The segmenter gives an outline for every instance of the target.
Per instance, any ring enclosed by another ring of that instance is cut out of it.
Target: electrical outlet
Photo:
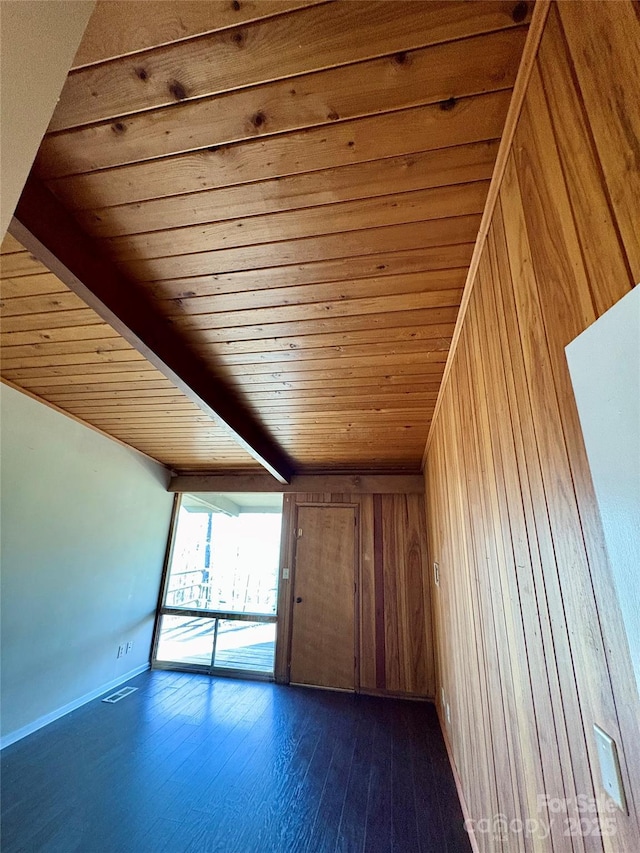
[[[118,648],[117,657],[117,658],[121,658],[125,653],[125,646],[124,644],[120,644]]]
[[[599,761],[602,785],[607,794],[624,813],[628,812],[616,744],[614,740],[602,729],[598,725],[593,724]]]
[[[133,645],[133,641],[129,641],[126,645],[126,654],[128,654],[132,651]]]
[[[290,577],[290,570],[288,567],[284,567],[282,571],[282,579],[287,581]]]

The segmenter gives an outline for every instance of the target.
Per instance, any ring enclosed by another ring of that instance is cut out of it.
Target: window
[[[273,674],[277,612],[278,575],[283,496],[276,494],[182,494],[173,537],[169,565],[164,585],[163,602],[157,632],[154,665],[169,668],[194,669],[220,673],[239,672],[268,676]]]

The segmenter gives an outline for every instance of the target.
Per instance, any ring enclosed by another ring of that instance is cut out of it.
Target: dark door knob
[[[297,597],[296,599],[296,603],[301,603],[303,599],[301,597]]]

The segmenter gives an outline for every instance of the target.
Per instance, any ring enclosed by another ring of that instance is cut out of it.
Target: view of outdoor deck
[[[275,645],[275,623],[266,623],[221,619],[164,616],[157,656],[159,660],[216,667],[265,673],[273,673]]]

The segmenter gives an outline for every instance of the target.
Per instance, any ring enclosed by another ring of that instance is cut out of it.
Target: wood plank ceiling
[[[175,335],[228,381],[300,470],[418,470],[533,5],[521,2],[458,2],[241,0],[220,3],[98,2],[33,170],[130,281],[155,303]],[[256,465],[243,451],[229,450],[218,429],[149,364],[60,285],[15,251],[9,269],[11,322],[3,372],[7,377],[183,471]],[[100,379],[115,353],[128,372],[147,376],[123,387]],[[26,331],[59,328],[69,304],[82,331],[44,340]],[[54,372],[75,388],[35,381]]]

